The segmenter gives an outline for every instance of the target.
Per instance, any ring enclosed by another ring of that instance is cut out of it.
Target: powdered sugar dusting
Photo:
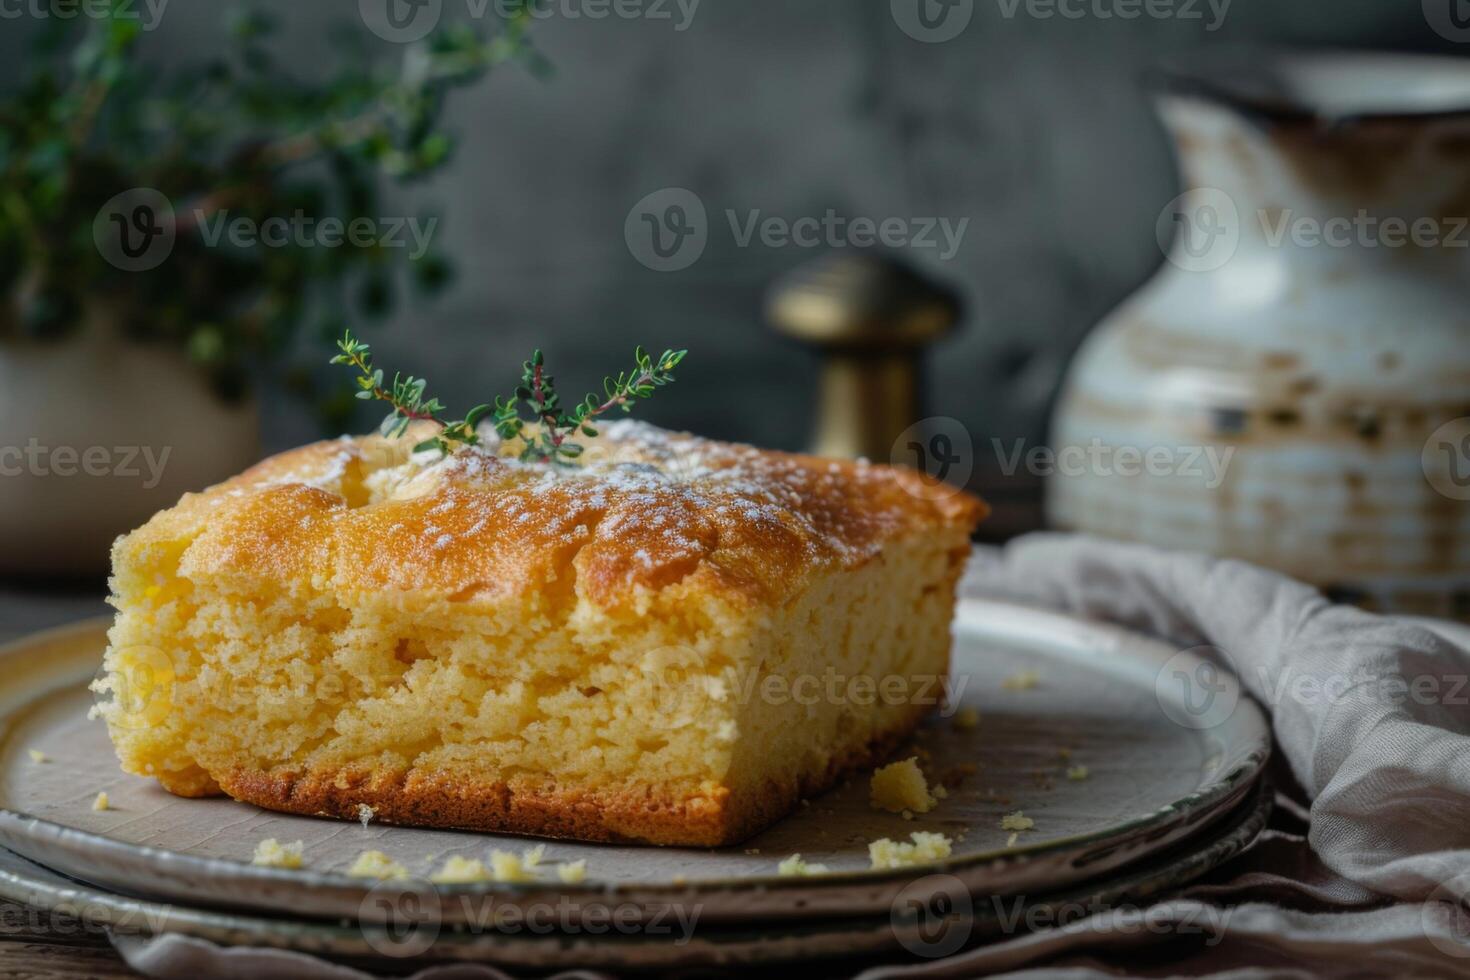
[[[892,468],[762,451],[747,445],[717,442],[631,420],[602,424],[576,466],[520,460],[497,443],[463,448],[446,458],[435,453],[413,453],[376,436],[323,444],[289,455],[251,481],[255,486],[299,483],[342,494],[349,505],[342,515],[380,510],[384,519],[374,532],[402,566],[411,567],[416,554],[424,563],[478,561],[519,548],[524,561],[553,561],[585,550],[584,562],[601,574],[630,581],[671,582],[708,559],[759,578],[762,561],[811,566],[858,563],[871,557],[891,533],[916,520],[934,520],[935,514],[901,487],[902,473]]]

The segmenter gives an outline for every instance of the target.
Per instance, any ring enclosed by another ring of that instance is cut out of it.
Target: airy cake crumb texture
[[[704,846],[736,842],[899,743],[929,709],[947,665],[954,589],[984,505],[899,468],[762,451],[617,421],[591,441],[578,468],[519,462],[488,442],[447,457],[410,451],[422,429],[400,439],[344,438],[284,453],[161,513],[114,545],[111,601],[118,611],[97,690],[122,767],[183,796],[227,795],[276,810],[391,823]],[[902,678],[905,697],[895,700],[841,685],[815,699],[801,696],[803,678]]]
[[[912,819],[913,812],[926,813],[937,804],[937,797],[930,789],[915,756],[875,769],[870,781],[870,800],[873,806],[892,812],[902,812],[905,819]]]

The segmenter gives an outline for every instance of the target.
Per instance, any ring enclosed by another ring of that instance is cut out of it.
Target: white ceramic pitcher
[[[1176,144],[1186,192],[1160,212],[1159,231],[1170,261],[1091,334],[1070,371],[1052,427],[1058,470],[1047,485],[1050,522],[1114,537],[1238,557],[1280,569],[1378,607],[1470,617],[1470,60],[1352,53],[1276,54],[1200,64],[1162,74],[1157,106]]]

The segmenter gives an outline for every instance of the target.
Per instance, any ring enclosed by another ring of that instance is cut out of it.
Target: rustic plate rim
[[[1201,787],[1147,813],[1096,830],[1014,847],[972,852],[921,866],[930,873],[952,873],[987,866],[999,867],[1133,837],[1184,820],[1188,813],[1201,813],[1213,820],[1243,798],[1264,770],[1271,751],[1270,727],[1259,705],[1249,695],[1239,678],[1227,668],[1223,675],[1240,696],[1236,711],[1226,720],[1246,729],[1238,765],[1217,772]],[[223,858],[205,857],[115,839],[0,805],[0,828],[43,847],[57,847],[84,859],[141,861],[167,872],[216,879],[227,877],[254,883],[287,885],[297,889],[357,889],[365,896],[377,882],[336,872],[311,869],[288,870],[254,866]],[[443,896],[501,895],[524,899],[550,894],[590,898],[638,896],[690,889],[731,893],[782,891],[790,892],[899,884],[911,879],[913,868],[838,871],[811,877],[759,874],[728,878],[693,878],[680,882],[589,882],[584,884],[489,882],[432,885]],[[1190,652],[1177,650],[1166,642],[1116,624],[1007,600],[959,597],[952,623],[985,633],[976,622],[986,610],[1024,618],[1036,628],[1054,627],[1069,630],[1073,636],[1107,640],[1107,650],[1126,645],[1134,657],[1151,650],[1161,664],[1172,657],[1185,657],[1185,662],[1204,661]],[[0,645],[0,664],[43,643],[77,640],[89,633],[105,632],[112,618],[100,616],[36,632]],[[45,861],[5,844],[22,857],[50,867]],[[0,736],[8,716],[0,714]],[[995,635],[1015,637],[1002,629]]]

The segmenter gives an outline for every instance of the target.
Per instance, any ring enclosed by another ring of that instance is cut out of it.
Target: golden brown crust
[[[738,843],[789,813],[801,798],[821,794],[849,773],[874,766],[910,736],[929,708],[917,705],[896,726],[834,760],[824,771],[805,774],[801,781],[780,786],[770,782],[759,791],[738,795],[721,786],[708,796],[679,800],[632,792],[598,792],[468,780],[454,772],[412,773],[395,777],[368,769],[298,774],[237,769],[219,779],[221,790],[234,799],[281,812],[355,820],[362,804],[374,808],[373,819],[383,823],[602,842],[716,847]]]
[[[442,460],[426,453],[410,459],[413,434],[398,440],[362,437],[318,443],[272,457],[229,481],[187,498],[130,537],[195,536],[180,564],[183,574],[279,581],[300,577],[347,595],[399,591],[454,599],[570,586],[574,580],[587,598],[608,609],[627,603],[639,592],[685,583],[738,597],[763,598],[786,594],[819,569],[860,566],[893,537],[939,527],[972,529],[985,512],[984,503],[902,468],[759,450],[629,423],[613,423],[589,447],[582,466],[571,469],[519,462],[490,448],[470,448]]]

